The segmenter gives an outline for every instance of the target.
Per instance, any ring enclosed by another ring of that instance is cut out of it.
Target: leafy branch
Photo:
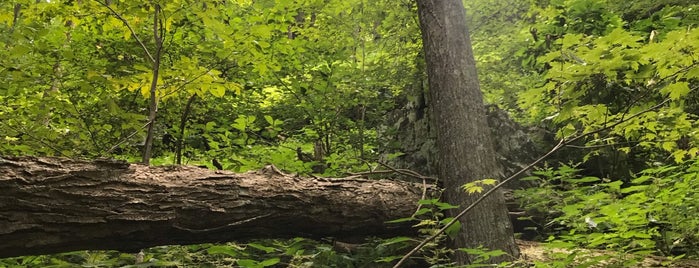
[[[505,184],[513,180],[523,173],[537,165],[562,148],[576,141],[588,136],[596,134],[615,127],[643,114],[658,109],[671,100],[668,98],[663,101],[653,106],[608,126],[603,127],[599,129],[568,138],[564,138],[559,141],[559,143],[546,153],[528,165],[507,178],[490,189],[474,202],[463,210],[434,234],[424,240],[399,260],[392,268],[399,268],[405,261],[428,243],[436,238],[454,224],[462,217],[480,203],[487,197],[491,195]]]
[[[33,135],[28,131],[20,130],[0,120],[0,125],[2,125],[18,133],[19,134],[25,135],[45,146],[51,149],[57,153],[65,157],[69,157],[69,156],[59,149],[53,146],[52,145],[51,143],[47,142],[40,138]]]
[[[150,52],[147,47],[140,39],[137,34],[128,22],[123,16],[117,12],[106,2],[102,2],[98,0],[94,1],[104,6],[118,19],[124,23],[124,24],[129,30],[134,37],[134,38],[139,44],[147,55],[151,63],[155,63],[155,59]]]

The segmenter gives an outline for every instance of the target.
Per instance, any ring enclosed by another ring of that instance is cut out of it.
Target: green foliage
[[[625,162],[631,170],[601,175],[623,175],[627,171],[636,172],[644,167],[632,162],[640,155],[644,155],[643,159],[667,164],[669,159],[677,163],[693,158],[697,153],[696,110],[696,92],[699,67],[694,59],[699,45],[699,30],[692,27],[685,28],[677,25],[664,27],[661,35],[657,29],[650,33],[619,27],[606,27],[604,33],[593,34],[579,31],[561,32],[555,40],[551,40],[551,49],[544,53],[534,55],[544,82],[520,93],[518,105],[524,111],[528,122],[538,122],[555,131],[558,138],[564,138],[576,133],[583,133],[597,130],[633,116],[633,119],[590,137],[583,146],[590,148],[583,160],[602,159],[611,154]],[[665,104],[646,111],[659,103]]]
[[[414,225],[422,235],[422,239],[434,235],[439,230],[455,218],[444,215],[450,210],[457,209],[459,207],[447,203],[441,202],[436,198],[432,199],[419,200],[419,208],[412,217],[393,220],[388,223],[399,223],[409,221],[413,221],[417,223]],[[457,221],[434,239],[421,248],[419,252],[420,256],[413,259],[421,258],[432,267],[451,267],[454,265],[449,256],[455,251],[444,247],[448,239],[454,239],[461,229],[461,223]],[[491,250],[481,247],[472,249],[460,248],[455,250],[463,251],[471,255],[473,262],[465,266],[458,267],[494,267],[487,261],[491,258],[505,254],[505,252],[498,250]],[[396,237],[383,243],[392,244],[401,243],[405,245],[416,245],[419,240],[403,237]],[[380,259],[381,262],[390,262],[401,258],[403,256],[392,256]],[[490,179],[480,183],[490,185],[496,184],[494,180]],[[509,263],[502,263],[497,267],[508,267]],[[413,242],[415,243],[406,244],[406,242]]]
[[[478,1],[464,1],[467,13],[468,24],[478,71],[480,86],[488,103],[497,105],[505,110],[514,111],[517,103],[517,94],[526,89],[532,84],[539,80],[538,75],[522,68],[517,67],[519,63],[517,58],[512,56],[528,44],[527,39],[528,33],[521,28],[526,27],[520,19],[530,10],[530,4],[525,1],[480,0]]]
[[[247,146],[261,145],[273,148],[288,138],[307,144],[322,142],[325,161],[330,168],[327,174],[340,174],[358,163],[376,158],[376,130],[386,110],[393,107],[394,99],[412,81],[403,78],[417,72],[414,63],[419,47],[419,37],[412,7],[385,16],[384,10],[401,8],[400,2],[378,1],[363,5],[353,2],[335,1],[328,5],[315,1],[290,2],[286,1],[230,2],[178,0],[144,5],[125,1],[110,1],[113,12],[96,1],[74,3],[48,2],[21,5],[21,15],[15,21],[12,4],[6,2],[0,26],[5,30],[0,38],[6,48],[3,52],[0,73],[4,78],[0,96],[0,119],[3,136],[0,151],[4,154],[81,156],[106,156],[130,159],[141,150],[144,137],[145,110],[153,69],[145,50],[154,56],[152,5],[160,5],[163,11],[158,19],[165,42],[160,61],[158,88],[159,115],[156,124],[155,156],[175,161],[170,153],[184,153],[186,162],[208,162],[208,158],[221,158],[237,171],[253,168],[270,162],[243,162],[236,156],[247,151]],[[292,162],[294,157],[288,157],[271,163]],[[361,20],[345,20],[356,14],[361,14]],[[187,98],[200,98],[190,107]],[[405,38],[409,38],[409,46],[402,45]],[[394,62],[389,69],[384,61]],[[168,163],[157,159],[153,163]]]
[[[669,255],[696,252],[695,237],[680,235],[694,232],[695,227],[684,214],[672,213],[695,207],[688,189],[694,188],[693,170],[697,154],[696,97],[698,66],[695,59],[699,41],[696,3],[680,1],[647,2],[581,1],[540,1],[530,10],[528,31],[530,43],[516,54],[521,66],[542,79],[517,93],[517,110],[522,121],[542,126],[556,134],[559,139],[612,126],[609,130],[598,132],[571,150],[582,150],[583,158],[569,157],[572,162],[584,162],[577,168],[565,165],[535,172],[536,177],[525,178],[540,185],[522,192],[518,195],[540,225],[537,230],[542,236],[552,235],[548,240],[552,246],[570,249],[565,253],[551,253],[560,257],[550,262],[537,264],[543,267],[589,267],[603,261],[620,261],[622,266],[634,266],[642,258],[650,254]],[[614,250],[601,255],[577,248],[582,247]],[[687,207],[674,207],[680,203],[676,199],[684,200]],[[632,120],[616,125],[612,124],[633,116]]]
[[[533,215],[551,215],[542,222],[548,222],[547,231],[553,234],[548,240],[570,242],[566,248],[577,246],[614,250],[609,258],[619,254],[624,256],[625,265],[633,265],[649,254],[677,255],[682,254],[694,254],[698,240],[699,222],[692,220],[690,214],[695,213],[699,203],[694,189],[699,185],[699,161],[694,160],[678,165],[672,165],[649,168],[641,172],[628,182],[580,176],[578,169],[565,165],[557,169],[547,169],[535,172],[537,176],[528,178],[537,182],[539,187],[521,191],[517,194]],[[556,214],[549,213],[556,210]]]
[[[0,132],[0,154],[81,157],[109,157],[138,161],[143,145],[154,65],[145,51],[161,60],[156,92],[158,105],[153,164],[174,164],[181,155],[184,164],[208,165],[216,158],[228,170],[245,171],[273,164],[287,172],[343,177],[348,171],[367,170],[388,138],[383,123],[394,107],[419,104],[426,80],[415,3],[408,1],[284,1],[280,0],[198,1],[182,0],[141,2],[112,0],[110,5],[122,20],[97,1],[20,1],[0,3]],[[581,267],[614,257],[628,265],[649,254],[690,254],[698,249],[695,195],[698,147],[699,86],[699,6],[690,0],[630,1],[584,0],[508,1],[480,0],[465,1],[482,90],[488,102],[504,108],[522,123],[545,128],[559,138],[603,128],[641,112],[646,112],[576,144],[571,161],[584,164],[539,170],[529,179],[541,185],[520,195],[530,208],[544,214],[540,231],[554,247],[582,246],[615,250],[612,256],[595,256],[579,249],[541,266],[565,267],[573,263]],[[0,260],[0,266],[202,266],[289,267],[385,265],[395,260],[415,240],[401,237],[387,240],[371,240],[352,253],[337,252],[331,245],[301,239],[234,244],[152,248],[145,251],[144,263],[135,264],[133,255],[113,252],[81,252]],[[455,207],[433,199],[420,201],[421,209],[411,218],[397,221],[415,221],[423,236],[430,235],[450,220],[444,212]],[[460,227],[456,225],[421,252],[424,262],[436,266],[449,266],[448,250],[443,243]],[[154,4],[163,8],[157,19],[165,45],[158,55],[153,33]],[[468,193],[478,193],[496,181],[485,180],[463,185]],[[484,249],[468,249],[484,261],[498,253]],[[298,158],[297,148],[313,157],[312,162]],[[16,3],[23,4],[15,15]]]
[[[479,193],[480,193],[484,190],[484,186],[491,186],[496,185],[498,181],[494,179],[486,179],[482,180],[477,180],[463,185],[462,187],[464,191],[470,194]]]
[[[493,267],[493,265],[487,262],[490,258],[500,256],[506,254],[506,252],[499,250],[489,250],[482,247],[472,249],[468,249],[462,248],[458,250],[465,252],[470,255],[475,257],[472,262],[465,267]],[[503,263],[498,266],[501,267],[507,267],[508,263]]]
[[[70,157],[108,157],[138,161],[145,136],[150,86],[153,81],[153,58],[160,61],[156,92],[158,111],[155,127],[154,157],[150,163],[157,165],[177,163],[181,153],[183,164],[209,165],[214,158],[227,170],[244,171],[272,164],[288,172],[343,176],[349,171],[363,170],[378,157],[378,130],[386,114],[403,96],[404,89],[413,87],[424,71],[419,69],[420,38],[414,5],[393,1],[201,1],[176,0],[151,2],[111,1],[108,7],[97,1],[22,1],[15,15],[15,3],[0,3],[0,42],[4,48],[0,56],[0,155],[56,155]],[[62,256],[30,257],[2,260],[4,265],[48,266],[52,265],[155,266],[232,266],[261,267],[278,266],[307,267],[328,265],[360,266],[386,256],[395,255],[398,244],[372,242],[357,255],[336,252],[331,246],[310,242],[265,241],[242,246],[232,245],[152,248],[145,251],[144,263],[134,264],[133,254],[69,253],[67,262]],[[314,161],[304,162],[296,156],[296,148],[314,154]],[[160,53],[154,34],[154,25],[164,42]],[[153,18],[156,4],[163,11]],[[94,261],[79,256],[89,254]]]
[[[458,207],[447,203],[441,202],[436,198],[432,199],[419,200],[419,208],[412,217],[399,219],[388,222],[391,223],[398,223],[408,221],[413,221],[417,223],[412,226],[418,229],[422,237],[428,237],[434,234],[447,223],[454,219],[445,216],[446,211]],[[450,262],[449,257],[453,250],[442,247],[448,237],[452,237],[457,234],[461,227],[460,223],[458,222],[449,228],[446,232],[439,235],[423,247],[419,253],[425,262],[435,267],[442,267]],[[384,261],[392,261],[400,258],[402,256],[396,256],[395,258],[381,259]],[[411,241],[406,239],[399,239],[400,243]]]

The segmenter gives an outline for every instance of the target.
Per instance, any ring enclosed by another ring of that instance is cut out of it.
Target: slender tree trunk
[[[422,33],[428,74],[431,108],[437,128],[437,146],[439,154],[439,177],[443,180],[446,191],[444,196],[447,202],[460,205],[462,208],[477,199],[479,195],[465,193],[460,187],[466,183],[490,178],[499,178],[497,162],[477,77],[476,69],[465,19],[465,11],[461,0],[418,0],[418,10]],[[491,259],[493,263],[511,260],[520,254],[514,240],[512,225],[509,219],[503,196],[495,193],[472,212],[461,219],[462,229],[452,246],[458,248],[475,248],[481,245],[490,249],[500,249],[509,254]],[[453,259],[460,264],[472,263],[472,257],[458,250]]]
[[[153,19],[153,31],[156,48],[152,70],[152,81],[150,89],[149,114],[148,119],[148,129],[144,147],[142,163],[148,165],[151,157],[154,137],[155,119],[156,121],[158,103],[157,96],[157,82],[159,77],[160,59],[163,41],[160,32],[161,26],[159,23],[159,18],[160,8],[159,4],[155,3],[154,6],[155,9]]]
[[[181,118],[178,135],[176,143],[176,151],[175,149],[176,157],[176,164],[181,166],[182,162],[182,153],[184,146],[185,134],[186,124],[188,116],[191,111],[193,102],[197,99],[197,95],[195,92],[188,100],[182,115]]]
[[[13,15],[13,19],[12,24],[10,30],[10,32],[13,32],[15,29],[19,21],[21,13],[22,5],[18,3],[14,5]]]

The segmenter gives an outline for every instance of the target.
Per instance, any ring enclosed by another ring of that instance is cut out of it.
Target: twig
[[[152,121],[149,121],[140,128],[118,142],[108,150],[104,153],[106,154],[110,153],[119,146],[135,135],[139,133],[140,131],[144,129],[151,124]],[[101,154],[98,157],[103,155]]]
[[[548,152],[533,162],[502,181],[486,192],[474,202],[458,214],[442,228],[432,235],[424,240],[399,260],[392,268],[399,268],[405,261],[428,243],[444,232],[455,223],[463,216],[490,195],[507,183],[538,164],[547,158],[551,155],[567,145],[584,137],[591,135],[613,128],[634,118],[653,110],[657,109],[666,103],[671,100],[668,98],[658,104],[608,126],[586,133],[581,134],[568,139],[564,138]]]
[[[61,151],[50,144],[41,139],[40,139],[28,132],[23,130],[20,130],[2,121],[0,121],[0,125],[1,124],[14,131],[20,134],[29,136],[31,138],[37,141],[43,145],[51,149],[61,155],[65,157],[70,157]]]
[[[124,18],[117,12],[105,2],[101,2],[101,1],[96,0],[94,1],[104,6],[110,10],[113,15],[123,22],[126,27],[127,27],[134,37],[134,38],[139,44],[143,49],[147,55],[151,63],[155,63],[155,59],[151,54],[147,47],[145,45],[140,39],[134,30],[130,25],[126,19]]]
[[[412,170],[406,169],[398,169],[380,161],[378,161],[379,164],[389,169],[390,170],[374,170],[363,172],[351,173],[353,172],[347,172],[352,176],[363,176],[375,174],[398,173],[404,175],[417,178],[422,180],[422,191],[421,200],[425,200],[427,193],[427,179],[434,181],[434,184],[437,184],[438,178],[427,176],[422,175]],[[414,216],[419,212],[422,207],[421,202],[417,207],[413,215]]]
[[[422,183],[423,184],[421,200],[425,200],[426,198],[427,190],[427,186],[426,179],[423,178]],[[419,211],[420,211],[422,207],[422,203],[419,203],[415,211],[412,216],[416,216]]]
[[[215,63],[211,64],[210,64],[206,67],[207,69],[196,75],[192,78],[188,80],[186,80],[181,84],[179,85],[173,90],[164,94],[161,98],[164,98],[169,96],[182,90],[184,90],[187,85],[192,83],[210,72],[215,69],[215,67],[219,64],[223,64],[225,59],[226,60],[235,53],[231,52],[221,60]],[[164,85],[160,87],[166,87],[171,86],[168,84]]]
[[[438,180],[438,178],[431,177],[422,175],[412,170],[406,169],[398,169],[394,168],[387,164],[380,161],[378,163],[383,166],[393,171],[394,172],[404,175],[414,177],[420,179],[429,179],[435,181],[435,184]]]
[[[347,172],[347,174],[351,175],[360,176],[375,175],[379,174],[396,173],[412,177],[419,179],[421,179],[433,181],[437,181],[439,179],[438,178],[427,176],[421,175],[417,173],[414,171],[406,169],[401,169],[391,168],[387,170],[378,170],[358,172]]]
[[[266,217],[270,216],[274,213],[268,213],[268,214],[256,216],[251,218],[238,221],[223,225],[216,227],[204,229],[193,229],[180,226],[177,224],[173,224],[172,226],[177,229],[188,231],[192,233],[201,233],[215,231],[247,223]]]
[[[378,161],[379,164],[397,173],[422,179],[423,185],[423,190],[421,198],[422,201],[426,198],[427,188],[426,179],[429,178],[433,180],[434,180],[435,184],[437,183],[437,179],[435,178],[424,176],[414,171],[406,169],[397,169],[387,164],[380,161]],[[417,207],[415,212],[414,212],[412,216],[414,216],[419,212],[422,207],[422,206],[421,202]]]

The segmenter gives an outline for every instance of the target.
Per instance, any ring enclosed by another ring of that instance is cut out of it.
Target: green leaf
[[[228,246],[212,246],[207,249],[207,253],[210,254],[220,254],[229,255],[227,256],[235,257],[239,255],[238,251],[232,247]]]
[[[485,180],[481,180],[481,183],[485,185],[493,185],[497,184],[498,180],[494,179],[483,179]]]
[[[445,230],[445,234],[446,234],[451,238],[455,240],[457,236],[461,229],[461,224],[460,220],[455,222]],[[442,220],[441,221],[442,224],[446,224],[455,218],[449,217]]]
[[[563,138],[568,137],[575,133],[577,131],[574,125],[570,123],[569,122],[566,126],[558,130],[557,135],[558,138]]]
[[[435,205],[441,210],[445,210],[457,208],[460,206],[449,204],[450,203],[438,202]]]
[[[226,85],[228,89],[234,91],[236,95],[240,95],[242,92],[243,88],[240,84],[232,82],[227,82]]]
[[[212,121],[208,122],[207,122],[205,126],[205,131],[207,132],[211,132],[216,126],[216,122]]]
[[[269,258],[271,259],[267,259],[259,263],[261,265],[264,267],[271,266],[276,264],[280,262],[280,259],[278,258]]]
[[[566,34],[562,40],[561,41],[562,44],[564,48],[570,48],[579,45],[583,35],[581,34]]]
[[[225,87],[221,85],[216,83],[212,83],[210,86],[209,91],[213,96],[217,97],[221,97],[225,96],[225,91],[226,91]]]
[[[687,95],[690,91],[689,85],[688,82],[674,82],[676,83],[672,83],[665,87],[661,89],[661,93],[666,94],[673,100],[677,100]]]
[[[418,201],[418,204],[423,205],[431,205],[436,203],[440,200],[435,198],[436,199],[423,199]]]
[[[668,141],[664,141],[661,146],[664,150],[669,151],[674,151],[677,145],[676,142]]]
[[[250,243],[246,245],[248,246],[263,251],[266,253],[271,253],[276,251],[277,250],[273,247],[270,247],[266,246],[256,243]]]
[[[396,255],[392,256],[389,256],[380,258],[375,261],[377,262],[392,262],[396,260],[400,259],[404,256],[402,255]]]
[[[248,268],[254,268],[263,267],[257,261],[250,259],[238,259],[236,263],[237,265]]]
[[[640,184],[644,183],[649,180],[654,178],[650,176],[641,176],[637,178],[632,180],[631,183],[636,184]]]
[[[620,193],[624,193],[625,194],[635,192],[645,191],[648,187],[647,185],[636,185],[628,187],[627,187],[620,190]]]
[[[411,221],[416,220],[416,219],[412,217],[407,217],[409,218],[402,218],[394,220],[388,221],[385,223],[399,223]]]
[[[571,178],[566,179],[564,180],[573,183],[587,183],[600,181],[600,179],[596,177],[587,176],[579,179]]]
[[[148,72],[148,73],[152,71],[150,67],[143,65],[137,64],[139,65],[134,65],[134,69],[135,69],[142,72]]]
[[[483,191],[483,187],[475,185],[476,184],[470,183],[468,183],[464,185],[463,188],[465,191],[465,192],[469,194],[480,193]]]
[[[393,237],[395,238],[388,239],[383,241],[380,245],[385,246],[401,243],[409,241],[413,241],[415,239],[408,237]]]
[[[623,183],[623,181],[614,181],[609,183],[608,182],[607,186],[610,190],[614,192],[619,191],[621,186]]]
[[[432,211],[430,208],[420,208],[419,210],[415,212],[414,216],[416,216],[423,215]]]

